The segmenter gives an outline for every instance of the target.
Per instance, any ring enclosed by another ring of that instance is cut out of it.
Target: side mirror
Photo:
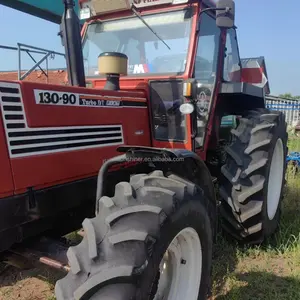
[[[216,13],[216,23],[218,27],[226,28],[230,28],[234,27],[235,17],[235,2],[232,0],[219,0],[216,5],[217,10]]]

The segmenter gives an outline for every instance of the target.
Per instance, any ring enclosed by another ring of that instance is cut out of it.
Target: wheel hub
[[[158,288],[153,300],[197,300],[200,286],[202,271],[202,252],[200,239],[196,231],[192,228],[185,228],[175,237],[169,246],[162,259],[160,265],[160,276],[158,284]]]
[[[267,202],[267,212],[269,220],[273,220],[276,214],[280,200],[281,194],[284,166],[284,154],[283,143],[281,139],[278,139],[276,143],[272,157],[271,163],[268,183]]]

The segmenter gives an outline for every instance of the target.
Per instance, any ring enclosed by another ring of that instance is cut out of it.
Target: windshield
[[[182,74],[185,70],[186,62],[189,44],[191,28],[191,9],[182,10],[143,16],[143,18],[160,37],[165,41],[169,48],[153,34],[149,28],[137,17],[132,17],[124,19],[92,23],[88,27],[83,46],[83,51],[85,67],[85,73],[87,77],[99,76],[98,71],[98,57],[100,53],[107,52],[120,52],[128,55],[128,75],[149,74],[160,74],[171,73]]]

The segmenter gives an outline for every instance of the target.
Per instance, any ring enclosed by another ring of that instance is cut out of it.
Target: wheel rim
[[[267,211],[268,217],[271,221],[275,217],[278,207],[280,200],[282,185],[283,176],[284,162],[284,153],[282,140],[278,139],[276,143],[272,157],[271,165],[269,175],[268,185],[267,200]]]
[[[160,264],[160,277],[157,292],[153,300],[197,300],[199,292],[202,272],[202,250],[199,236],[195,230],[189,227],[181,231],[173,240],[166,251]]]

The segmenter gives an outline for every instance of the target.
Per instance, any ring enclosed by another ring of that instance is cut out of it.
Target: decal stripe
[[[59,142],[70,141],[83,140],[100,139],[104,140],[106,138],[110,139],[111,138],[120,138],[120,133],[114,133],[116,134],[111,134],[93,135],[85,136],[87,135],[79,136],[68,136],[64,137],[44,138],[33,139],[21,140],[15,140],[10,142],[10,145],[13,146],[23,145],[38,144],[50,143]]]
[[[22,100],[18,97],[13,97],[3,96],[2,99],[3,102],[18,103],[22,102],[20,101]]]
[[[6,87],[2,86],[4,87],[0,87],[0,92],[3,93],[15,94],[19,94],[19,90],[18,88],[14,88]]]
[[[125,96],[127,97],[122,97],[122,100],[125,101],[142,102],[147,102],[146,98],[137,98],[129,97]]]
[[[21,154],[44,151],[51,152],[53,152],[50,150],[56,150],[61,149],[66,150],[64,149],[81,148],[86,148],[86,146],[95,146],[104,145],[106,146],[111,145],[116,145],[122,143],[123,139],[119,138],[121,139],[117,139],[111,140],[108,144],[107,140],[81,143],[66,144],[54,145],[38,147],[18,149],[14,149],[12,150],[12,154]]]
[[[19,114],[10,114],[12,115],[6,114],[5,116],[5,120],[24,120],[24,116],[21,114],[17,115]]]
[[[107,127],[103,126],[105,128],[96,128],[92,127],[88,128],[82,128],[82,127],[74,129],[55,129],[45,130],[42,128],[39,130],[34,129],[34,130],[29,132],[27,131],[23,131],[11,132],[9,133],[9,137],[25,137],[54,135],[67,134],[67,135],[72,134],[76,134],[81,133],[85,134],[92,133],[105,132],[109,132],[113,131],[113,133],[121,131],[120,130],[120,126],[111,127]]]
[[[126,107],[126,106],[130,106],[130,107],[134,106],[145,107],[147,106],[147,103],[146,102],[142,102],[138,101],[137,102],[131,101],[122,101],[122,105]]]
[[[82,99],[88,99],[101,100],[118,101],[128,101],[136,103],[139,102],[145,102],[146,104],[146,99],[144,98],[125,97],[108,96],[104,96],[98,95],[100,96],[91,95],[85,94],[87,95],[79,95],[79,98]]]
[[[124,143],[122,126],[116,124],[110,125],[94,126],[90,125],[86,126],[70,126],[52,127],[28,128],[20,87],[19,83],[0,83],[0,102],[4,125],[8,143],[10,157],[21,157],[41,154],[56,153],[64,151],[76,150],[121,145]]]
[[[3,108],[4,111],[11,111],[16,112],[16,111],[20,112],[23,111],[22,108],[22,106],[14,106],[4,105]]]
[[[120,98],[116,100],[110,99],[94,99],[91,97],[84,97],[80,98],[79,99],[79,106],[84,107],[92,107],[92,105],[86,104],[85,105],[85,101],[97,100],[104,101],[115,101],[119,104],[117,105],[105,105],[107,104],[101,105],[95,105],[95,107],[108,108],[120,108],[124,107],[125,108],[129,107],[136,108],[145,108],[147,107],[147,103],[144,99],[144,101],[136,100],[121,100]]]
[[[6,127],[9,129],[22,129],[26,127],[24,123],[9,123],[11,124],[6,124]]]
[[[32,139],[50,138],[67,137],[71,137],[75,136],[80,137],[82,136],[89,137],[90,135],[101,134],[101,132],[87,132],[85,133],[80,133],[62,134],[54,134],[46,135],[38,136],[40,135],[21,136],[15,136],[10,139],[11,140],[17,141],[22,140],[24,141]],[[103,134],[109,134],[112,136],[117,133],[118,134],[120,134],[120,127],[119,130],[111,131],[104,132]],[[17,133],[15,132],[11,132],[13,130],[10,130],[10,136],[11,135]]]
[[[22,112],[18,112],[6,111],[5,114],[6,115],[2,114],[5,116],[12,115],[22,115],[24,118],[24,114]],[[1,108],[1,104],[0,106]]]
[[[56,146],[63,145],[76,144],[77,142],[81,144],[86,144],[92,142],[98,142],[101,144],[100,142],[109,142],[113,141],[117,139],[120,139],[120,135],[116,137],[103,138],[85,139],[83,139],[78,141],[78,140],[51,142],[52,143],[47,142],[43,143],[35,143],[28,145],[25,144],[25,145],[12,146],[12,149],[24,149],[36,147],[41,147]]]

